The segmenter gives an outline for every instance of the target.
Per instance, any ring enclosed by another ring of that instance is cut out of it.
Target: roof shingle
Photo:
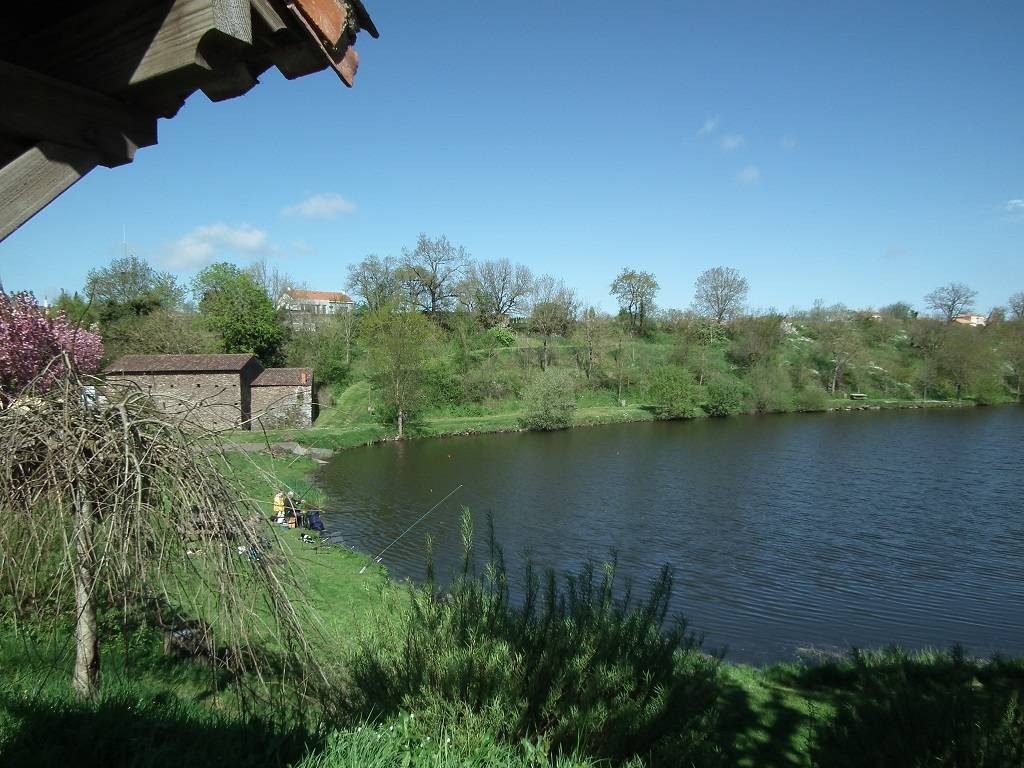
[[[256,360],[253,354],[209,354],[205,355],[125,355],[104,369],[104,373],[145,373],[168,372],[239,372],[251,362]]]

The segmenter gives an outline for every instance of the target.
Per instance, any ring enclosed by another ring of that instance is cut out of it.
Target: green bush
[[[747,394],[747,390],[742,383],[734,379],[724,378],[716,378],[709,381],[706,387],[705,402],[703,406],[706,413],[711,416],[726,416],[736,414],[742,411]]]
[[[427,403],[431,406],[445,406],[456,405],[463,402],[465,394],[463,388],[462,377],[451,362],[446,359],[440,358],[430,361],[424,372],[425,387]]]
[[[748,409],[757,413],[783,412],[791,410],[793,405],[792,388],[789,376],[778,364],[770,362],[756,364],[748,373],[748,381],[750,394],[748,400]]]
[[[828,410],[829,402],[828,393],[821,387],[812,384],[799,391],[796,395],[794,405],[796,410],[804,412],[816,412]]]
[[[576,379],[569,374],[559,371],[549,370],[537,376],[524,392],[524,413],[520,420],[520,425],[524,428],[532,430],[553,430],[569,428],[572,424],[576,405],[575,393]]]
[[[411,587],[411,605],[405,620],[388,631],[368,636],[348,664],[350,709],[356,717],[412,711],[432,726],[464,720],[468,712],[505,743],[517,743],[528,737],[546,744],[553,755],[572,751],[616,761],[645,755],[653,765],[705,765],[714,751],[714,728],[719,692],[719,660],[701,652],[700,645],[681,619],[666,621],[673,580],[671,569],[664,568],[643,602],[632,601],[629,588],[618,589],[614,560],[597,570],[591,563],[561,583],[550,570],[540,579],[528,565],[522,602],[512,603],[501,552],[491,541],[491,558],[480,576],[474,575],[472,527],[466,514],[463,523],[465,557],[462,572],[445,594],[436,592],[431,579],[426,587]]]
[[[518,342],[516,334],[511,330],[504,326],[496,326],[488,329],[487,334],[495,346],[507,348],[516,346]]]
[[[657,369],[652,373],[648,389],[648,397],[655,412],[662,418],[694,418],[700,414],[698,388],[689,372],[680,366],[669,365]]]

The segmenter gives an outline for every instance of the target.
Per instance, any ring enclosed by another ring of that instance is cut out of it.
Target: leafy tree
[[[541,370],[546,370],[549,363],[549,343],[556,336],[567,337],[574,326],[577,302],[575,294],[563,281],[557,280],[549,275],[545,275],[538,279],[534,288],[533,304],[529,322],[529,329],[542,337],[543,343],[541,361]]]
[[[724,323],[736,316],[742,310],[749,288],[748,282],[735,268],[715,267],[702,272],[695,284],[694,308],[701,314],[720,324]]]
[[[369,310],[374,311],[394,302],[398,299],[401,288],[398,272],[398,261],[390,256],[382,258],[371,254],[358,263],[348,267],[347,289],[357,298],[361,299],[364,306]]]
[[[916,317],[916,313],[908,302],[897,302],[882,307],[878,310],[881,315],[899,320],[908,320]]]
[[[1024,292],[1018,292],[1010,296],[1008,303],[1012,318],[1016,320],[1024,320]]]
[[[955,317],[971,310],[977,293],[966,285],[961,283],[951,283],[934,290],[925,296],[925,304],[949,321]]]
[[[496,260],[470,264],[460,292],[464,303],[471,307],[484,326],[491,326],[513,316],[526,313],[529,296],[533,288],[534,276],[527,266],[514,264],[506,258]]]
[[[320,318],[314,329],[304,328],[293,331],[285,346],[287,365],[295,367],[309,367],[313,369],[314,380],[321,385],[342,384],[348,379],[351,362],[351,352],[356,323],[355,315],[349,311]]]
[[[221,262],[206,267],[193,280],[193,293],[204,321],[221,339],[221,351],[228,353],[253,353],[266,365],[275,365],[282,360],[281,348],[286,334],[279,321],[275,305],[266,292],[247,272],[229,263]]]
[[[785,412],[790,410],[792,406],[792,385],[787,372],[773,362],[764,360],[759,362],[750,369],[747,375],[747,382],[750,394],[749,409],[757,413]]]
[[[1000,349],[1002,355],[1006,360],[1010,371],[1012,385],[1018,399],[1022,396],[1022,378],[1024,378],[1024,317],[1004,325],[1002,331],[1003,337]]]
[[[220,340],[215,332],[206,327],[202,318],[194,314],[158,309],[129,323],[122,322],[117,325],[116,333],[110,335],[110,346],[116,350],[115,356],[131,353],[138,354],[201,354],[217,352],[220,348]]]
[[[694,418],[700,414],[698,389],[691,374],[681,366],[669,365],[656,369],[651,375],[648,393],[651,404],[657,414],[663,418],[675,419],[680,418]]]
[[[108,325],[127,316],[142,316],[159,308],[177,309],[184,299],[184,291],[171,273],[157,271],[144,260],[134,255],[114,259],[108,267],[89,271],[84,292],[97,310],[101,324]]]
[[[103,351],[100,336],[70,324],[59,311],[48,315],[30,293],[7,293],[0,289],[0,400],[15,396],[36,379],[35,388],[45,390],[67,372],[58,357],[65,351],[75,366],[85,373],[97,371]]]
[[[961,399],[966,392],[970,392],[987,377],[994,373],[996,364],[991,347],[986,338],[984,330],[966,327],[950,327],[945,335],[939,355],[939,370],[954,386],[957,400]]]
[[[421,233],[413,251],[403,250],[403,257],[399,272],[399,277],[412,304],[435,316],[439,313],[451,309],[457,296],[457,289],[469,265],[469,255],[462,246],[453,246],[444,235],[434,240]]]
[[[367,351],[373,376],[385,406],[382,417],[397,427],[397,439],[402,439],[406,423],[425,406],[425,377],[426,365],[436,340],[434,327],[422,313],[401,310],[392,305],[387,305],[364,315],[360,322],[359,332]]]
[[[50,314],[61,313],[69,323],[75,326],[87,329],[91,329],[99,323],[99,315],[95,304],[76,291],[72,295],[63,289],[59,296],[50,308]]]
[[[571,427],[576,406],[575,395],[575,381],[571,375],[563,371],[552,370],[544,372],[537,376],[524,392],[524,413],[520,420],[521,427],[532,430],[556,430]]]
[[[732,326],[731,331],[733,337],[728,354],[732,359],[745,368],[751,368],[761,362],[768,361],[778,353],[783,341],[783,328],[784,318],[775,312],[762,315],[739,318]]]
[[[611,285],[610,292],[618,301],[620,306],[628,317],[630,332],[636,335],[645,333],[645,324],[649,313],[653,310],[655,297],[659,289],[659,285],[652,273],[627,268],[623,268]]]
[[[577,366],[590,382],[605,352],[606,345],[610,337],[612,319],[598,312],[596,308],[591,306],[586,308],[581,312],[576,324],[573,337]]]
[[[817,351],[829,367],[828,390],[834,395],[841,384],[848,368],[858,357],[863,350],[862,338],[853,324],[851,314],[843,305],[839,304],[830,307],[817,306],[811,316],[811,328],[817,339]]]

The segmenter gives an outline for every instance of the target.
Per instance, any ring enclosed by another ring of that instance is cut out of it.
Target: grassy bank
[[[395,438],[395,430],[383,423],[367,406],[370,387],[365,381],[337,389],[331,404],[322,406],[319,417],[313,425],[304,429],[288,428],[231,432],[226,437],[229,442],[240,443],[269,442],[295,442],[308,447],[339,450],[362,446]],[[522,400],[506,399],[472,409],[473,413],[461,413],[456,409],[433,409],[426,412],[406,433],[409,439],[519,431],[526,412]],[[582,427],[608,424],[653,421],[659,418],[650,403],[629,401],[622,407],[609,393],[587,391],[577,395],[572,427]],[[818,410],[832,412],[972,407],[977,404],[972,400],[914,400],[878,397],[860,399],[834,398],[823,400]],[[705,413],[694,418],[709,418]],[[728,418],[743,418],[741,413]]]
[[[759,668],[716,661],[692,649],[674,657],[635,651],[651,642],[652,612],[620,613],[614,598],[606,603],[599,588],[556,609],[539,606],[532,622],[500,602],[501,572],[484,568],[442,601],[392,582],[363,555],[343,548],[305,545],[298,531],[283,531],[281,540],[320,626],[321,653],[330,657],[342,700],[354,702],[344,714],[283,723],[273,702],[259,703],[246,714],[210,667],[163,655],[160,635],[140,627],[104,648],[104,694],[98,703],[78,703],[68,693],[70,659],[67,641],[6,625],[0,629],[0,763],[30,766],[73,762],[78,765],[203,766],[293,765],[314,768],[353,766],[486,766],[511,767],[621,765],[616,746],[599,734],[631,733],[637,744],[653,739],[629,764],[638,767],[682,764],[671,756],[687,754],[697,766],[1019,766],[1024,755],[1024,720],[1017,702],[1024,691],[1024,661],[970,660],[953,653],[879,652]],[[315,462],[307,458],[231,455],[231,470],[269,514],[272,493],[282,486],[306,494]],[[652,716],[662,683],[645,694],[646,668],[666,677],[666,716],[676,712],[674,726]],[[576,722],[591,734],[560,754],[556,748]],[[533,671],[548,668],[566,686],[560,694],[545,693],[552,680]],[[548,714],[531,721],[529,696]],[[545,627],[580,628],[565,635],[551,634]],[[661,740],[677,728],[681,742]],[[595,697],[567,705],[590,689]],[[634,709],[628,691],[645,705]]]

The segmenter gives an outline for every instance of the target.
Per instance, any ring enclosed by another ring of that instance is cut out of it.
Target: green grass
[[[50,635],[23,627],[17,635],[9,623],[0,626],[0,765],[46,765],[203,766],[296,765],[305,768],[360,766],[492,766],[507,768],[534,766],[593,766],[604,764],[577,753],[550,761],[544,740],[504,741],[492,721],[465,716],[438,723],[405,710],[372,720],[281,722],[274,702],[260,702],[244,716],[232,691],[207,666],[162,655],[160,636],[151,631],[128,632],[103,646],[103,696],[97,703],[79,703],[70,695],[70,652],[67,633]],[[953,653],[882,651],[818,663],[789,663],[760,668],[723,663],[718,678],[718,715],[712,727],[718,753],[708,757],[708,766],[850,766],[955,765],[1018,766],[1024,763],[1024,719],[1014,703],[1024,696],[1024,660],[970,660]],[[411,604],[408,590],[389,581],[382,568],[368,565],[368,557],[339,547],[313,547],[300,542],[297,531],[283,531],[281,539],[320,631],[315,633],[329,667],[360,653],[360,642],[402,624]],[[305,493],[316,463],[308,458],[231,455],[231,470],[269,514],[272,493],[281,486]],[[589,409],[614,408],[594,402]]]

